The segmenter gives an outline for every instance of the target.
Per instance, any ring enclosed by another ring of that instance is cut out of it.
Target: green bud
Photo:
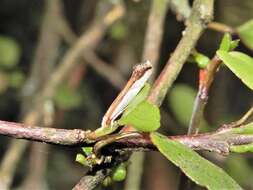
[[[234,50],[238,45],[240,41],[240,39],[235,40],[231,41],[230,46],[230,51]]]
[[[210,60],[208,57],[200,53],[196,53],[195,55],[194,53],[194,58],[196,62],[201,69],[204,69],[208,64]]]
[[[222,39],[219,49],[220,50],[228,52],[230,50],[230,46],[232,39],[231,40],[231,35],[229,33],[225,33]]]
[[[91,154],[92,154],[92,147],[82,147],[82,150],[85,154],[87,156]]]

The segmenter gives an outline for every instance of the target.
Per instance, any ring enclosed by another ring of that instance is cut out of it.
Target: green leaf
[[[199,155],[194,151],[190,149],[184,145],[176,141],[170,139],[158,133],[155,132],[151,134],[151,139],[152,141],[158,149],[166,158],[172,162],[177,166],[192,180],[199,185],[203,186],[211,190],[227,189],[232,190],[238,190],[242,189],[225,171]]]
[[[251,49],[253,49],[253,31],[252,33],[253,29],[253,19],[250,20],[237,28],[237,32],[240,38],[245,45]]]
[[[118,121],[119,125],[131,125],[136,129],[140,131],[147,132],[153,131],[157,130],[160,126],[160,115],[159,108],[156,106],[146,101],[143,101],[134,108],[131,112],[126,115],[123,115]]]
[[[0,37],[0,65],[5,67],[7,68],[11,68],[15,66],[19,61],[21,52],[20,48],[16,41],[9,37],[1,36]]]
[[[220,50],[228,52],[230,49],[231,42],[232,38],[231,40],[231,35],[229,33],[225,33],[221,42],[219,49]]]
[[[82,147],[82,150],[85,154],[87,156],[91,155],[92,153],[93,148],[91,147]]]
[[[251,89],[253,90],[253,74],[252,76],[253,70],[253,59],[249,56],[243,53],[234,51],[229,53],[224,51],[217,51],[217,54],[218,56],[223,62],[237,77],[241,79],[243,83]]]
[[[126,108],[123,114],[123,116],[128,114],[139,104],[147,98],[150,88],[150,85],[147,83],[146,83],[139,93],[137,95],[129,104]]]

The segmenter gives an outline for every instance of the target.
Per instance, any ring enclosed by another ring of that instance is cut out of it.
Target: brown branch
[[[149,98],[150,101],[160,106],[165,97],[168,90],[177,77],[183,66],[191,51],[194,47],[202,33],[206,27],[207,23],[209,23],[212,18],[213,10],[213,0],[195,0],[193,6],[192,13],[191,11],[191,16],[187,19],[186,23],[187,27],[183,33],[183,36],[176,48],[173,54],[168,61],[165,67],[155,82],[152,88]]]
[[[118,134],[110,135],[106,136],[102,138],[98,138],[94,139],[91,131],[86,131],[79,129],[64,129],[48,128],[29,126],[19,123],[10,122],[4,121],[0,121],[0,134],[19,139],[24,139],[58,145],[67,146],[77,146],[94,145],[95,142],[99,142],[106,139],[115,139],[115,141],[111,141],[108,147],[113,146],[112,150],[114,151],[118,150],[125,149],[136,151],[147,150],[154,150],[156,149],[150,139],[149,134],[140,132],[130,132],[129,134],[123,135],[126,138],[118,138]],[[172,136],[168,136],[168,138],[178,141],[192,149],[197,150],[204,150],[224,154],[228,154],[230,146],[241,145],[253,143],[253,135],[249,134],[239,133],[232,128],[228,127],[222,127],[216,131],[211,133],[207,133],[192,135]],[[242,128],[245,126],[241,126],[237,128]]]
[[[48,128],[32,126],[22,124],[18,123],[4,121],[0,121],[0,134],[19,139],[26,139],[36,141],[62,145],[76,145],[80,143],[85,143],[87,138],[87,132],[80,129],[69,130],[65,129]]]
[[[224,33],[228,33],[235,34],[236,32],[236,30],[230,26],[226,25],[222,23],[216,22],[212,22],[208,24],[208,29],[209,29],[220,32]]]

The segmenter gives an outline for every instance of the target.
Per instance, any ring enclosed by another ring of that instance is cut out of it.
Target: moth
[[[129,104],[141,90],[142,89],[149,78],[151,76],[153,68],[152,69],[152,64],[147,60],[140,64],[135,66],[133,70],[132,74],[130,78],[125,86],[116,98],[112,103],[103,117],[102,122],[101,124],[102,128],[112,126],[115,120],[119,115],[123,113],[123,112]]]

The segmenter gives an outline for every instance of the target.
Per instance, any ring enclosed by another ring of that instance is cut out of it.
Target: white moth
[[[151,75],[152,73],[152,67],[151,63],[148,60],[143,63],[138,65],[135,67],[131,77],[124,88],[113,102],[105,114],[102,121],[102,127],[105,127],[113,123],[116,118],[120,115],[140,91],[143,87]]]

